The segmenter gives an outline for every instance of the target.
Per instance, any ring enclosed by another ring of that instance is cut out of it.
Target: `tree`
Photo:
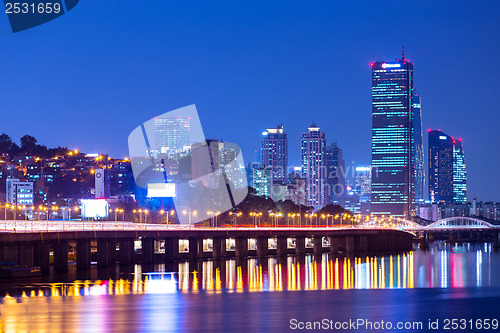
[[[318,211],[317,214],[325,214],[335,215],[348,214],[352,215],[352,213],[341,206],[339,205],[329,204],[325,206]]]
[[[10,153],[13,143],[12,140],[7,134],[4,133],[0,135],[0,153]]]
[[[37,144],[37,140],[32,136],[28,135],[24,135],[20,140],[21,144],[21,149],[23,152],[24,153],[28,155],[32,155],[35,151]]]

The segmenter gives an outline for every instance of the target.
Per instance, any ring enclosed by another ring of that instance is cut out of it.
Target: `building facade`
[[[159,117],[154,119],[154,134],[155,132],[154,141],[154,148],[152,152],[155,155],[162,154],[166,154],[171,158],[182,152],[190,147],[190,119],[181,117],[173,118],[163,118]]]
[[[272,169],[262,164],[256,163],[249,163],[247,167],[247,177],[249,186],[255,190],[257,196],[272,197]]]
[[[421,101],[421,97],[414,93],[412,99],[413,120],[414,126],[413,139],[413,143],[414,153],[412,154],[414,161],[414,175],[415,201],[418,202],[423,202],[425,199],[425,167],[424,156],[423,137],[422,122]]]
[[[25,181],[20,181],[19,179],[11,178],[6,179],[6,198],[7,203],[14,205],[27,206],[33,206],[34,200],[34,191],[33,182]]]
[[[378,61],[372,64],[372,179],[371,210],[374,215],[387,215],[402,216],[415,215],[415,166],[414,129],[415,123],[412,98],[414,92],[413,83],[413,64],[402,57],[401,61],[389,62]]]
[[[453,138],[439,130],[429,130],[428,133],[429,157],[429,197],[432,203],[451,204],[453,201]]]
[[[308,205],[314,207],[315,209],[319,209],[326,205],[326,164],[325,156],[326,148],[326,141],[325,134],[320,131],[320,127],[313,123],[308,129],[308,132],[303,132],[301,139],[301,158],[303,178],[306,178],[306,200]]]
[[[271,167],[273,174],[273,181],[280,181],[283,185],[288,178],[288,174],[287,170],[288,166],[288,144],[287,133],[284,132],[283,126],[282,124],[274,128],[268,128],[264,133],[263,131],[261,146],[261,163],[266,166]]]
[[[429,193],[431,202],[443,204],[465,204],[467,200],[467,177],[464,153],[461,139],[456,140],[440,130],[429,130]]]
[[[325,154],[326,174],[326,178],[327,186],[325,190],[326,192],[326,203],[332,203],[333,197],[336,195],[344,195],[346,191],[345,190],[345,162],[343,158],[343,153],[341,147],[340,149],[335,141],[329,146],[326,147]]]
[[[454,145],[453,152],[453,201],[458,204],[465,204],[467,201],[467,176],[465,160],[462,142],[461,138],[453,141]]]

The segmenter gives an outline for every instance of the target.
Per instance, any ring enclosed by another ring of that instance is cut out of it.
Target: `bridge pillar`
[[[288,238],[286,237],[277,237],[277,256],[279,257],[283,257],[287,256],[288,244]],[[296,238],[296,242],[298,239],[300,238]]]
[[[226,240],[219,237],[213,238],[212,239],[213,243],[213,247],[212,258],[216,259],[220,259],[222,257],[223,245],[224,247],[224,251],[226,245],[225,241]]]
[[[61,240],[58,242],[54,243],[54,270],[58,272],[64,272],[68,270],[68,241],[66,240]]]
[[[152,264],[154,261],[154,238],[146,237],[148,238],[142,238],[141,242],[142,244],[142,263],[145,264]]]
[[[339,247],[340,243],[339,238],[334,236],[330,236],[329,238],[330,244],[330,252],[334,255],[338,255],[339,251]]]
[[[174,262],[178,259],[179,253],[179,239],[177,238],[166,238],[165,241],[165,262],[169,263]]]
[[[35,266],[39,266],[41,270],[41,273],[45,275],[49,274],[50,264],[50,244],[48,243],[40,242],[36,242],[34,245],[34,264]]]
[[[28,243],[26,244],[18,245],[18,263],[20,266],[27,267],[32,267],[34,264],[34,258],[33,245],[32,243]]]
[[[259,258],[263,258],[267,256],[269,251],[268,252],[269,246],[269,238],[265,237],[259,237],[261,238],[257,238],[257,255]]]
[[[319,255],[321,255],[323,251],[323,241],[321,236],[314,236],[313,238],[314,254]]]
[[[189,244],[189,259],[190,261],[194,261],[198,260],[199,254],[199,239],[194,237],[190,237],[192,238],[188,238]],[[201,251],[203,250],[202,248]]]
[[[304,255],[305,253],[305,237],[296,237],[296,241],[295,242],[296,246],[295,251],[296,255]]]
[[[116,240],[101,239],[97,239],[97,263],[98,267],[106,267],[116,264]]]
[[[133,262],[134,248],[134,239],[130,239],[128,238],[126,239],[119,239],[119,257],[118,261],[121,266],[127,266],[132,264]]]
[[[361,255],[366,255],[368,251],[368,237],[365,235],[360,235],[359,238],[359,248],[358,253]]]
[[[421,249],[425,250],[429,248],[429,236],[427,232],[423,232],[421,235],[420,245]]]
[[[18,246],[13,244],[0,244],[0,262],[13,263],[18,263],[18,254],[19,256],[18,250]]]
[[[89,268],[90,266],[90,253],[91,251],[90,240],[86,239],[80,239],[76,241],[76,266],[77,270],[85,270]]]
[[[354,236],[346,236],[345,239],[345,252],[347,255],[351,255],[355,253],[356,248],[355,247],[355,241]]]
[[[235,240],[236,252],[235,254],[236,258],[243,258],[247,256],[248,254],[248,239],[246,238],[236,238]]]

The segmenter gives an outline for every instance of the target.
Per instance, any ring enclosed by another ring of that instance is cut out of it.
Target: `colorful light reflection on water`
[[[143,272],[143,266],[136,265],[130,278],[99,280],[78,280],[68,283],[34,283],[30,285],[11,285],[3,291],[4,300],[14,297],[20,300],[27,297],[89,296],[110,295],[179,293],[219,293],[264,292],[309,290],[422,288],[450,288],[492,286],[500,286],[499,275],[498,253],[493,252],[491,244],[473,246],[469,244],[457,245],[439,244],[430,251],[415,251],[394,255],[365,257],[335,258],[327,254],[318,256],[310,255],[298,257],[214,261],[206,261],[195,263],[184,262],[178,263],[176,271],[172,274]],[[165,272],[165,265],[158,265],[153,268],[158,272]]]

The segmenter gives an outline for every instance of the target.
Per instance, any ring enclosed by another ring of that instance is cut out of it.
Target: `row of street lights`
[[[333,225],[335,220],[339,221],[341,226],[347,221],[350,225],[354,222],[361,222],[361,215],[343,214],[328,214],[308,213],[304,214],[296,213],[287,213],[287,224],[290,225],[290,217],[292,220],[292,225],[302,226],[302,217],[306,217],[306,225],[312,226],[314,218],[317,226],[320,220],[326,220],[326,225]],[[17,214],[21,212],[25,213],[25,219],[27,219],[29,209],[40,218],[41,213],[48,221],[50,213],[54,214],[58,211],[62,211],[62,219],[65,220],[66,214],[71,221],[71,212],[76,214],[80,211],[79,207],[61,206],[32,206],[4,204],[4,219],[7,220],[7,209],[13,211],[14,220],[17,220]],[[162,216],[161,223],[171,224],[175,217],[175,210],[166,210],[162,209],[157,212]],[[147,223],[148,216],[152,211],[145,209],[133,209],[132,212],[139,215],[139,223]],[[218,218],[221,213],[220,211],[207,211],[206,214],[210,221],[210,226],[218,226]],[[254,226],[260,225],[264,213],[261,211],[252,211],[248,214],[252,219]],[[118,221],[119,214],[121,214],[122,220],[125,221],[125,210],[121,208],[108,209],[109,214],[114,212],[114,221]],[[277,226],[280,220],[284,215],[280,212],[269,212],[268,215],[271,219],[273,225]],[[236,226],[238,217],[244,216],[242,212],[228,212],[233,222]],[[198,212],[194,211],[183,210],[181,214],[189,216],[189,224],[191,224],[191,216],[197,216]]]

